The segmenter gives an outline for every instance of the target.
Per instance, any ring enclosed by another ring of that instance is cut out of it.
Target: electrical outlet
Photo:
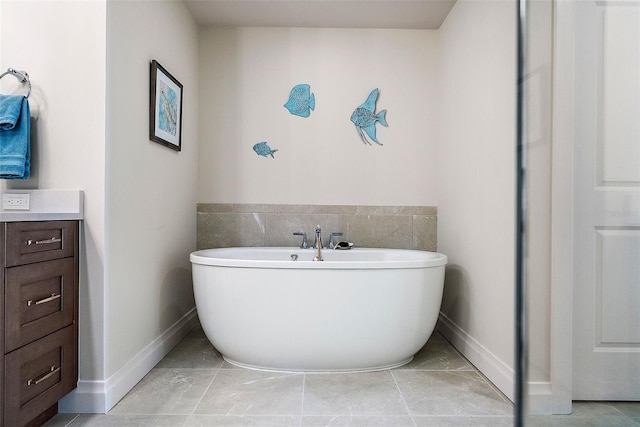
[[[30,194],[24,193],[3,193],[2,205],[4,210],[30,210]]]

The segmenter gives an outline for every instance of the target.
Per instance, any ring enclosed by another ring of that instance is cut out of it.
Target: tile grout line
[[[301,398],[301,404],[300,413],[299,426],[302,427],[303,418],[304,410],[304,399],[306,380],[306,375],[304,372],[303,375],[302,389]]]
[[[514,403],[485,376],[480,370],[476,369],[476,371],[475,371],[488,386],[497,394],[498,394],[501,399],[508,404],[513,405]]]
[[[185,419],[183,425],[182,423],[182,427],[187,427],[189,424],[191,420],[191,418],[193,414],[188,414]]]
[[[192,418],[195,414],[195,412],[198,407],[206,395],[215,379],[220,371],[221,366],[223,365],[224,361],[223,361],[220,366],[216,369],[216,371],[208,385],[205,389],[202,395],[198,401],[189,415],[185,423],[185,427],[192,419]]]
[[[414,417],[410,410],[403,394],[397,382],[397,380],[394,374],[393,370],[389,370],[389,372],[400,395],[403,403],[407,411],[408,416],[410,417],[414,427],[417,427]]]
[[[80,414],[76,414],[74,418],[67,423],[66,422],[65,427],[67,427],[71,426],[74,421],[80,416]]]

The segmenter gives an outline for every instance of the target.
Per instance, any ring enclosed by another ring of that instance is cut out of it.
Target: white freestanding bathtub
[[[295,372],[326,372],[378,370],[400,366],[411,361],[414,355],[427,341],[434,329],[442,299],[446,256],[438,253],[412,250],[355,248],[350,250],[323,250],[323,262],[312,261],[316,251],[311,249],[261,247],[257,248],[228,248],[201,250],[190,254],[196,305],[202,327],[207,337],[228,362],[242,367],[265,370]]]

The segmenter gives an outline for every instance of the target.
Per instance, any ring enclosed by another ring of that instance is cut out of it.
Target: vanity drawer
[[[6,355],[5,360],[5,382],[6,390],[5,397],[4,426],[23,426],[39,414],[51,407],[63,396],[75,388],[77,373],[77,364],[74,340],[74,328],[70,326],[43,338]]]
[[[73,323],[75,303],[75,266],[73,257],[8,268],[5,271],[5,351],[9,352]]]
[[[45,221],[41,222],[20,222],[6,223],[6,267],[74,256],[75,250],[75,238],[77,223],[73,221]]]

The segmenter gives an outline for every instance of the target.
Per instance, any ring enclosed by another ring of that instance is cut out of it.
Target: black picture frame
[[[149,120],[149,139],[177,151],[181,151],[182,117],[183,85],[155,60],[152,60],[150,64],[150,87]]]

